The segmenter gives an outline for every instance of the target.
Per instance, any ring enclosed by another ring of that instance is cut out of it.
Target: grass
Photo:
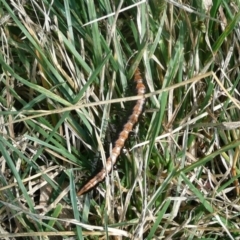
[[[72,235],[77,239],[121,238],[128,239],[240,239],[239,222],[239,143],[239,37],[240,1],[214,0],[212,6],[205,6],[203,1],[184,1],[184,5],[174,1],[154,0],[148,2],[120,1],[27,1],[23,2],[0,0],[1,45],[0,58],[0,108],[0,150],[1,156],[0,196],[1,238],[44,239],[69,239]],[[124,148],[116,167],[98,187],[78,199],[75,193],[89,177],[99,170],[111,151],[112,144],[137,99],[132,78],[137,66],[139,66],[147,88],[145,110]]]

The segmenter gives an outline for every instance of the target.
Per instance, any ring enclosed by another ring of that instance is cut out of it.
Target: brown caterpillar
[[[132,113],[129,117],[127,122],[124,126],[122,131],[120,132],[119,136],[114,145],[114,147],[110,156],[107,160],[106,163],[106,167],[104,168],[83,186],[77,194],[79,196],[85,193],[95,186],[105,178],[107,174],[111,171],[113,166],[114,166],[121,151],[124,146],[125,142],[128,138],[129,134],[132,130],[134,126],[138,121],[139,117],[143,110],[145,101],[145,98],[138,99],[133,109]],[[137,68],[134,75],[134,81],[136,84],[137,95],[140,96],[145,94],[146,88],[143,82],[139,69]]]

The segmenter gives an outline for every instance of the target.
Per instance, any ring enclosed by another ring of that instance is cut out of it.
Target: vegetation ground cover
[[[0,27],[1,31],[0,70],[0,223],[0,238],[45,239],[68,239],[72,236],[76,239],[122,238],[127,239],[240,239],[239,216],[239,114],[239,79],[240,33],[239,28],[240,0],[192,1],[155,0],[149,1],[98,1],[70,0],[14,1],[0,0]],[[76,194],[85,181],[102,167],[111,151],[112,145],[138,98],[132,78],[137,67],[140,68],[147,90],[145,95],[146,101],[144,112],[128,140],[115,168],[98,187],[87,194],[77,198]]]

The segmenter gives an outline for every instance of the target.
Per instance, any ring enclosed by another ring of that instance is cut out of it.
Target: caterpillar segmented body
[[[83,186],[77,194],[79,196],[85,193],[94,187],[100,182],[103,181],[107,174],[111,171],[113,166],[114,166],[121,151],[124,146],[125,142],[128,138],[129,133],[131,132],[134,126],[138,121],[139,117],[143,110],[145,102],[145,98],[138,99],[133,109],[132,113],[129,117],[127,122],[124,126],[122,131],[119,134],[118,138],[115,143],[110,156],[107,160],[106,162],[106,166],[90,180]],[[146,88],[143,82],[143,80],[141,76],[140,70],[137,68],[134,75],[134,81],[136,85],[137,95],[141,96],[145,94]]]

